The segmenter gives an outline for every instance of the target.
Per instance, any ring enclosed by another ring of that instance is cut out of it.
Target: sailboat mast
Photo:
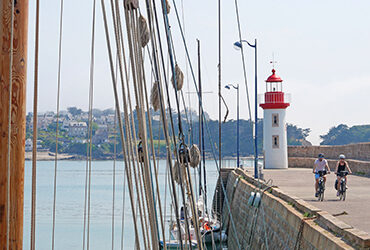
[[[200,40],[197,39],[198,55],[198,77],[199,101],[199,114],[198,118],[199,126],[198,124],[199,132],[199,146],[200,154],[202,151],[202,133],[201,129],[202,129],[201,123],[202,119],[202,109],[201,105],[202,101],[202,94],[201,75],[200,56]],[[199,195],[203,194],[202,193],[202,161],[200,161],[198,170],[199,172]]]
[[[0,47],[2,51],[0,54],[0,246],[10,249],[22,249],[23,245],[23,219],[24,175],[26,108],[26,76],[28,21],[28,0],[19,1],[9,0],[0,1]],[[9,108],[9,100],[11,100],[11,108]],[[7,146],[10,138],[10,147]],[[10,137],[9,136],[9,128],[11,128]],[[9,127],[9,116],[11,122]],[[10,169],[10,175],[7,173]],[[10,183],[7,182],[10,177]]]

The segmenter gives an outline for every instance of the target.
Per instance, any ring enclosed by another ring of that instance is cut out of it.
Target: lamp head
[[[226,89],[230,89],[230,86],[228,85],[225,86]]]
[[[234,47],[236,50],[240,50],[242,47],[242,43],[238,41],[237,40],[234,44],[233,43]]]

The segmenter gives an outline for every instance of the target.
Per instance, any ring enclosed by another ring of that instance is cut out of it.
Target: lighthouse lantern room
[[[262,95],[260,95],[260,107],[264,110],[263,135],[264,163],[264,169],[279,169],[288,168],[287,140],[286,119],[286,108],[290,106],[290,94],[283,93],[282,79],[275,74],[275,69],[273,69],[271,74],[266,81],[266,92]]]

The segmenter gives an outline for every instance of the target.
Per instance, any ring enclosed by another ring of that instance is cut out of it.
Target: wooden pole
[[[12,80],[11,133],[10,164],[10,208],[9,249],[22,249],[23,241],[23,207],[24,163],[25,143],[26,83],[27,42],[28,12],[28,0],[16,1],[18,0],[2,0],[0,3],[0,250],[5,249],[7,245],[7,188],[8,140],[9,92],[9,70],[11,65],[12,69]],[[12,4],[14,4],[13,57],[13,64],[10,65],[11,29],[11,14]]]

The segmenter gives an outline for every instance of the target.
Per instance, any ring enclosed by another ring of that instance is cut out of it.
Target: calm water
[[[85,173],[86,161],[59,161],[58,163],[55,243],[56,249],[82,249],[83,239],[83,219],[84,203]],[[94,161],[92,165],[91,200],[90,239],[90,249],[111,249],[112,233],[112,176],[113,161]],[[40,161],[37,165],[37,196],[36,249],[51,249],[53,193],[54,162]],[[114,249],[121,249],[122,219],[122,211],[124,211],[124,249],[134,249],[134,237],[132,217],[128,191],[126,186],[125,206],[123,210],[123,162],[116,162],[116,173],[114,231]],[[31,170],[31,162],[27,161],[25,165],[24,214],[24,249],[28,249],[30,242]],[[208,204],[211,204],[218,175],[215,161],[206,161],[207,172]],[[161,199],[164,203],[165,195],[165,184],[166,162],[161,160],[159,166],[159,175]],[[170,199],[167,187],[166,209],[167,221],[171,215],[169,204]],[[234,162],[228,162],[223,166],[233,166]]]

